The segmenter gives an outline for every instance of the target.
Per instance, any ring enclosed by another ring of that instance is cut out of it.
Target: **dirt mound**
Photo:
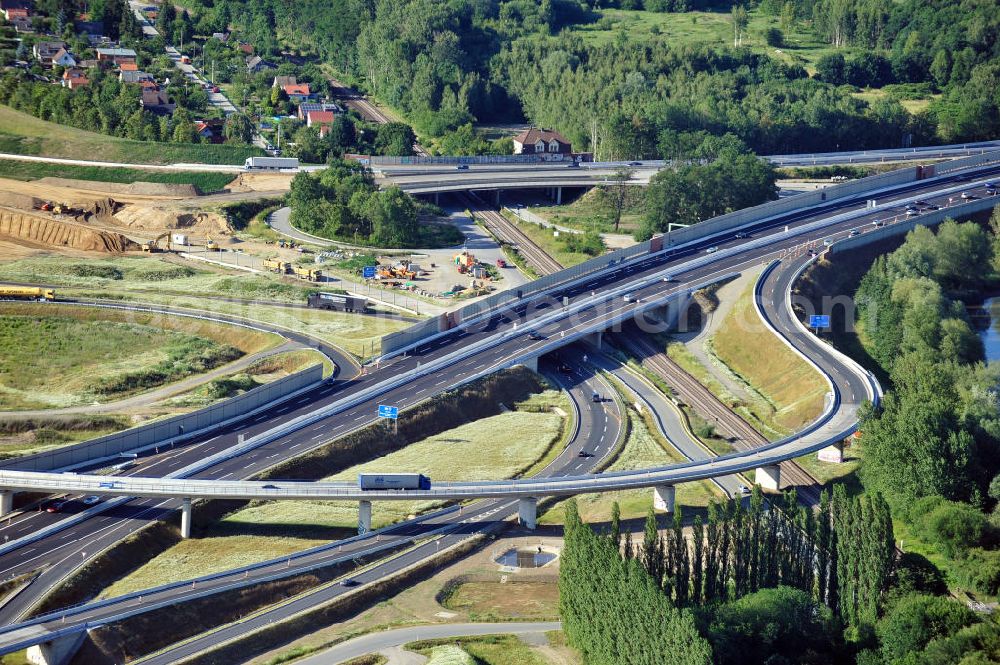
[[[204,212],[194,212],[136,205],[126,205],[115,213],[115,222],[133,229],[147,231],[182,230],[197,235],[226,235],[232,232],[224,217],[216,213]]]
[[[51,177],[46,177],[35,181],[40,184],[84,190],[117,194],[127,194],[153,196],[169,196],[181,198],[188,198],[201,195],[195,185],[187,184],[155,183],[146,182],[118,183]]]
[[[76,223],[23,212],[6,208],[0,208],[0,236],[23,240],[32,244],[53,247],[65,247],[78,250],[111,253],[118,253],[138,249],[137,245],[123,235],[101,231]]]
[[[86,205],[83,209],[89,216],[93,216],[98,220],[105,223],[112,223],[116,221],[114,215],[122,208],[122,204],[109,197],[105,197],[94,201]]]
[[[292,176],[288,174],[264,173],[241,173],[232,181],[225,188],[231,192],[276,191],[287,191],[290,187]]]
[[[4,191],[0,191],[0,206],[29,210],[34,209],[42,201],[30,195]]]

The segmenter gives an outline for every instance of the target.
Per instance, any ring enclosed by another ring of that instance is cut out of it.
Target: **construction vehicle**
[[[207,238],[206,243],[206,251],[221,251],[221,247],[210,238]]]
[[[300,278],[312,282],[317,282],[321,281],[322,275],[322,270],[303,267],[293,267],[294,274]]]
[[[470,252],[464,249],[463,251],[453,257],[453,260],[460,274],[464,274],[473,266],[477,263],[475,256]]]
[[[165,248],[166,252],[171,250],[171,232],[165,232],[148,242],[144,242],[140,245],[142,252],[152,253],[160,251],[160,247],[159,244],[161,240],[166,240]]]
[[[380,279],[414,279],[417,275],[416,271],[412,270],[409,262],[401,262],[391,266],[380,266],[377,271],[377,274]]]
[[[264,259],[263,263],[264,269],[281,274],[290,274],[292,266],[289,262],[278,260],[280,259]]]
[[[367,298],[358,296],[323,293],[316,293],[309,296],[307,302],[308,306],[312,308],[323,309],[329,309],[350,312],[363,312],[369,307]]]
[[[30,300],[45,301],[55,300],[55,293],[54,289],[42,287],[33,287],[6,285],[0,285],[0,299]]]

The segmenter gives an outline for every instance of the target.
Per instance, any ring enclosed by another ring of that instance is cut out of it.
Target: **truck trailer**
[[[54,289],[41,287],[32,287],[9,285],[0,285],[0,299],[30,300],[41,301],[50,301],[55,299],[55,293]]]
[[[308,306],[312,308],[323,309],[329,309],[350,312],[364,312],[368,307],[368,302],[367,298],[348,295],[324,293],[316,293],[310,295],[307,302]]]
[[[245,170],[274,170],[295,169],[299,169],[299,160],[295,158],[263,157],[250,157],[245,160]]]
[[[373,473],[363,473],[358,475],[358,482],[360,490],[426,490],[431,488],[431,480],[422,474],[412,473],[379,474]]]

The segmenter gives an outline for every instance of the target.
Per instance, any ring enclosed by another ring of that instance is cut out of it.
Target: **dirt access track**
[[[135,241],[149,240],[167,231],[180,231],[199,241],[208,238],[224,241],[232,232],[222,214],[212,207],[231,201],[280,196],[288,189],[291,177],[272,174],[239,174],[223,193],[200,195],[193,185],[137,182],[129,184],[56,178],[44,178],[28,182],[0,178],[0,207],[24,214],[24,220],[8,222],[0,234],[4,243],[22,245],[25,250],[47,249],[116,252],[136,250]],[[58,216],[38,209],[46,202],[68,207],[69,211]]]

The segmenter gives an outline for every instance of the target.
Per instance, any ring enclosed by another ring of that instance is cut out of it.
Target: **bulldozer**
[[[221,251],[221,247],[211,238],[207,238],[205,247],[207,251]]]

